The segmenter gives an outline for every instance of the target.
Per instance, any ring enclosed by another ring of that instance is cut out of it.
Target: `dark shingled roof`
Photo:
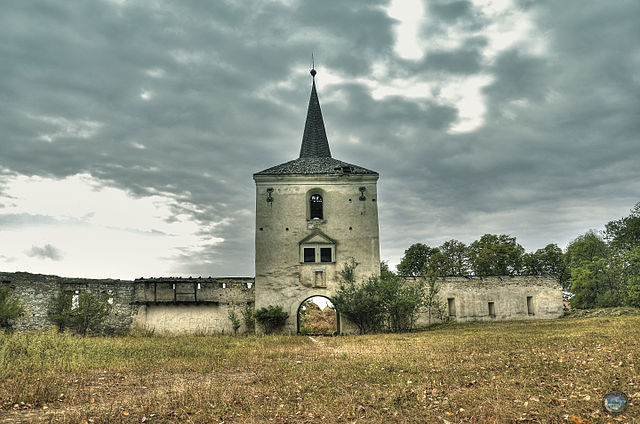
[[[377,175],[377,172],[332,158],[326,133],[315,84],[315,71],[312,70],[313,81],[299,158],[267,169],[253,175],[319,174],[370,174]]]

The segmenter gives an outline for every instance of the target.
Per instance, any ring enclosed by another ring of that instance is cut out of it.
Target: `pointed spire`
[[[331,154],[326,134],[322,115],[316,89],[315,80],[316,71],[313,68],[310,72],[313,78],[312,88],[302,142],[299,158],[308,157],[326,157],[330,158]]]

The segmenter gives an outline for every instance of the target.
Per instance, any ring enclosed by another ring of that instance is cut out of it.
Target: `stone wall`
[[[104,321],[103,331],[108,333],[129,328],[136,307],[130,303],[134,292],[133,281],[107,279],[66,278],[55,276],[19,272],[17,273],[0,273],[0,284],[11,287],[13,294],[20,302],[25,310],[24,315],[16,320],[13,325],[16,330],[36,330],[49,327],[54,325],[47,318],[49,308],[55,298],[62,293],[74,295],[84,291],[107,297],[112,307],[110,315]]]
[[[232,331],[228,313],[229,309],[236,309],[239,316],[241,307],[254,304],[254,278],[195,278],[191,279],[175,278],[141,279],[133,281],[125,280],[69,278],[47,275],[24,273],[0,273],[0,284],[10,286],[13,295],[20,301],[26,312],[12,324],[16,330],[37,330],[53,326],[47,317],[49,308],[56,297],[63,293],[75,295],[85,291],[95,294],[107,296],[112,310],[103,323],[102,332],[107,333],[126,331],[132,328],[162,333],[167,332],[178,333],[187,332],[228,333]]]
[[[77,294],[84,291],[107,296],[113,308],[104,323],[103,332],[126,331],[132,328],[157,333],[197,333],[201,334],[220,333],[228,334],[232,333],[229,311],[234,310],[242,321],[241,311],[247,306],[254,307],[256,299],[254,278],[166,278],[127,280],[64,278],[55,276],[23,273],[0,273],[0,284],[9,286],[25,309],[25,314],[14,322],[14,328],[18,330],[36,330],[52,326],[47,317],[47,312],[53,299],[61,293]],[[535,320],[557,318],[563,315],[562,290],[556,279],[539,277],[518,276],[514,277],[451,277],[438,280],[440,288],[439,297],[445,314],[455,321]],[[307,294],[284,305],[292,321],[296,321],[297,308]],[[427,313],[422,313],[416,324],[420,328],[439,321],[436,315],[429,320]],[[356,327],[341,317],[343,334],[357,332]],[[284,299],[269,298],[264,304],[280,304]],[[283,332],[296,333],[296,326],[287,326]],[[310,294],[327,296],[326,292],[318,291]],[[240,332],[247,331],[242,325]]]
[[[440,288],[439,297],[445,313],[450,319],[458,322],[473,321],[521,320],[533,320],[558,318],[563,315],[562,288],[554,278],[533,276],[506,276],[502,277],[494,276],[492,277],[449,277],[438,280],[438,284]],[[428,314],[422,313],[418,321],[418,327],[426,327],[429,322]],[[432,322],[439,322],[439,320],[432,317]],[[490,302],[492,306],[490,311]]]

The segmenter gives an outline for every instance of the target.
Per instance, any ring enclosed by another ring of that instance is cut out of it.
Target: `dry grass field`
[[[461,422],[498,423],[558,422],[563,423],[640,422],[640,316],[598,316],[538,322],[509,322],[442,326],[429,331],[406,334],[317,338],[317,343],[305,336],[233,337],[149,337],[141,336],[83,338],[49,332],[0,335],[0,422],[127,423],[131,422],[230,423],[290,423],[345,422],[399,423],[412,422],[457,423]],[[614,417],[603,411],[602,397],[613,389],[623,391],[633,400],[623,415]]]

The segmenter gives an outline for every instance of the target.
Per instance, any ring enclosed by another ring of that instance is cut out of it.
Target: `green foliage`
[[[508,235],[504,235],[485,234],[478,240],[473,242],[469,247],[469,254],[470,266],[475,275],[481,276],[504,275],[515,275],[520,274],[523,266],[523,262],[524,248],[516,242],[515,238]]]
[[[0,328],[11,328],[12,321],[24,314],[24,309],[18,300],[12,294],[9,286],[0,286]]]
[[[231,323],[234,335],[237,334],[238,329],[241,327],[241,322],[240,318],[236,312],[235,308],[233,308],[228,311],[228,317]]]
[[[442,321],[446,321],[448,318],[445,313],[445,306],[438,295],[440,290],[435,273],[428,276],[428,284],[426,288],[424,299],[424,306],[427,313],[428,325],[431,325],[433,316]]]
[[[344,266],[340,271],[340,281],[336,294],[332,297],[332,301],[336,309],[350,319],[358,328],[360,335],[377,331],[382,328],[384,312],[380,302],[380,296],[376,289],[378,279],[374,278],[369,278],[360,284],[356,283],[355,270],[358,264],[355,260],[351,259]],[[386,270],[385,274],[390,271]]]
[[[55,324],[61,332],[70,327],[72,315],[72,295],[68,293],[61,293],[53,299],[49,306],[48,315],[49,320]]]
[[[242,310],[241,309],[241,313],[245,326],[248,333],[253,333],[255,330],[255,310],[251,304],[246,304]]]
[[[422,275],[425,273],[429,265],[431,257],[439,251],[438,248],[432,248],[425,244],[417,243],[412,245],[406,250],[400,263],[398,264],[397,269],[400,274],[406,276],[412,276],[414,277]]]
[[[332,300],[336,309],[350,319],[358,328],[360,334],[364,334],[384,330],[395,332],[411,330],[414,326],[419,309],[423,306],[425,297],[424,284],[421,280],[409,281],[405,278],[389,271],[388,267],[382,266],[380,277],[371,277],[360,283],[356,283],[355,274],[356,262],[352,260],[341,269],[341,278],[338,290]]]
[[[640,246],[640,202],[633,207],[629,216],[621,218],[622,219],[611,221],[605,225],[605,239],[609,242],[609,246],[616,250],[630,250],[637,246]]]
[[[111,308],[107,300],[107,296],[100,296],[84,291],[78,295],[77,302],[74,306],[73,297],[70,293],[62,293],[54,299],[49,308],[48,315],[49,319],[58,326],[58,330],[62,331],[68,328],[78,334],[85,335],[89,332],[98,332],[104,320],[110,312]]]
[[[270,305],[270,306],[261,308],[255,311],[255,318],[257,322],[261,324],[266,334],[270,334],[277,329],[283,327],[288,317],[288,313],[284,312],[281,306],[276,306]]]
[[[440,254],[442,255],[441,263],[437,266],[432,266],[432,270],[439,276],[464,276],[470,274],[469,265],[469,248],[463,243],[457,240],[453,239],[445,242],[439,247]]]
[[[596,261],[599,259],[608,257],[609,253],[609,250],[606,242],[593,231],[590,231],[572,241],[567,248],[566,257],[566,263],[570,269],[576,268]]]
[[[524,273],[528,275],[546,275],[554,277],[559,281],[563,288],[568,288],[568,281],[570,276],[570,272],[567,266],[562,250],[555,244],[548,244],[547,246],[532,253],[526,253],[523,257]]]

